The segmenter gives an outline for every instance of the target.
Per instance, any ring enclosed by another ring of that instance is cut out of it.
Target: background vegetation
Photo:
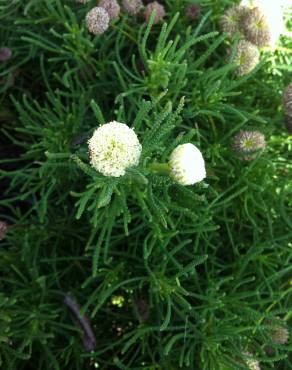
[[[0,64],[1,179],[0,196],[0,218],[9,224],[8,232],[0,247],[0,356],[2,369],[178,369],[226,370],[247,368],[242,361],[243,352],[250,352],[261,364],[262,369],[292,369],[290,340],[286,345],[272,344],[270,327],[282,320],[291,326],[292,189],[291,184],[291,137],[285,128],[282,101],[282,90],[291,82],[292,40],[284,36],[277,50],[265,50],[262,54],[262,62],[250,75],[239,78],[234,76],[234,66],[228,62],[227,52],[233,45],[220,30],[219,18],[232,1],[201,0],[201,17],[191,21],[184,14],[185,0],[164,0],[166,24],[148,25],[140,18],[122,14],[103,35],[94,37],[87,32],[83,18],[95,1],[84,5],[64,0],[2,0],[0,4],[1,45],[12,49],[12,58]],[[143,145],[141,165],[117,181],[100,176],[88,166],[86,141],[98,125],[115,119],[134,127]],[[182,187],[161,176],[150,173],[147,164],[153,160],[166,160],[176,144],[193,141],[200,149],[206,161],[208,175],[206,181],[191,187]],[[268,147],[253,162],[240,161],[231,148],[232,137],[241,129],[252,128],[264,132]],[[83,317],[85,312],[97,341],[95,345]],[[287,14],[287,24],[291,32],[291,16]],[[88,352],[88,340],[96,348]]]

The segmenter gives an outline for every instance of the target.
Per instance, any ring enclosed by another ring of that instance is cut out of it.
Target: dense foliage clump
[[[267,46],[268,15],[263,21],[264,30],[255,29],[246,13],[262,19],[261,11],[226,0],[176,1],[130,1],[16,0],[0,2],[0,94],[1,153],[0,166],[0,267],[0,367],[4,369],[136,369],[147,370],[196,369],[200,370],[291,369],[292,246],[291,125],[291,97],[292,25],[291,9],[285,9],[285,32],[275,44]],[[239,8],[241,16],[233,16]]]

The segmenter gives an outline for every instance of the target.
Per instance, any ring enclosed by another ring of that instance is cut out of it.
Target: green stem
[[[168,163],[161,163],[153,162],[155,163],[151,163],[148,168],[152,171],[158,173],[162,175],[169,175],[170,173],[170,167]]]

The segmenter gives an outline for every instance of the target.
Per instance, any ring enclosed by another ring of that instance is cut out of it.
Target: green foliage
[[[80,4],[74,1],[49,0],[1,1],[0,8],[2,45],[12,49],[12,59],[0,63],[0,121],[1,125],[0,196],[0,220],[9,223],[7,237],[1,241],[0,258],[0,367],[4,369],[156,369],[245,370],[244,353],[251,352],[265,370],[276,369],[291,370],[291,337],[287,344],[274,344],[271,338],[271,326],[283,321],[291,328],[291,241],[292,235],[291,138],[284,128],[281,101],[283,88],[290,82],[292,38],[283,37],[279,49],[264,51],[261,65],[247,76],[236,78],[226,55],[235,45],[221,34],[218,21],[222,12],[231,2],[202,0],[202,17],[191,21],[184,16],[185,1],[165,0],[166,23],[153,26],[153,14],[148,24],[137,18],[122,13],[105,34],[94,37],[87,32],[84,21],[85,13],[96,3]],[[124,122],[133,127],[142,145],[142,155],[138,166],[127,170],[126,175],[118,178],[105,177],[89,166],[87,140],[99,125],[114,120]],[[167,162],[170,154],[178,144],[193,142],[203,153],[207,167],[207,179],[202,183],[187,187],[176,184],[158,164]],[[257,129],[266,134],[267,149],[250,162],[240,161],[231,148],[232,137],[241,129]],[[97,340],[97,347],[89,353],[84,346],[84,329],[64,304],[64,297],[69,291],[79,303],[81,316],[86,313]],[[115,297],[122,297],[118,306]]]

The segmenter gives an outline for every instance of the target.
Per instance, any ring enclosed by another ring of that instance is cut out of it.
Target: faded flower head
[[[177,182],[182,185],[192,185],[203,180],[206,176],[205,163],[202,155],[199,149],[194,145],[190,143],[182,144],[176,147],[173,151],[170,156],[169,165],[170,165],[171,177]]]
[[[269,25],[267,17],[259,7],[255,7],[248,12],[245,16],[243,22],[243,27],[245,38],[252,43],[260,47],[265,46],[271,44],[271,34]]]
[[[154,22],[152,23],[156,24],[162,21],[165,15],[165,10],[163,6],[156,1],[155,1],[151,3],[150,3],[146,6],[144,14],[145,18],[146,21],[148,22],[151,16],[152,12],[154,12],[155,10],[156,15],[155,13]]]
[[[104,176],[113,177],[119,177],[124,175],[127,168],[138,165],[142,149],[137,136],[133,129],[132,129],[125,124],[116,121],[112,121],[97,128],[94,132],[93,136],[88,141],[90,161],[91,165],[99,172],[101,172]]]
[[[10,48],[6,47],[2,47],[1,49],[0,47],[0,61],[6,61],[10,59],[12,55],[12,52]]]
[[[105,9],[101,7],[94,7],[87,13],[86,18],[86,24],[89,31],[91,33],[95,35],[99,34],[103,34],[108,28],[110,19],[109,15]]]
[[[289,338],[289,332],[288,328],[282,325],[275,325],[274,327],[273,325],[271,332],[271,336],[272,342],[274,342],[276,344],[285,344],[288,342]]]
[[[283,96],[283,102],[284,108],[286,115],[291,116],[292,118],[292,83],[290,83],[286,88],[284,91]]]
[[[122,4],[125,11],[131,15],[136,15],[140,12],[143,7],[143,5],[142,0],[123,0]]]
[[[249,73],[250,72],[257,66],[260,60],[260,55],[259,51],[256,46],[249,42],[249,41],[242,40],[238,43],[234,57],[232,61],[233,63],[237,65],[235,72],[237,76],[242,76]]]
[[[7,231],[9,226],[8,225],[5,221],[0,221],[0,241],[4,239],[5,239]]]
[[[99,7],[100,7],[104,8],[107,12],[111,20],[117,19],[119,17],[120,11],[120,7],[117,1],[115,0],[100,0],[99,3]]]
[[[185,8],[185,14],[188,18],[193,19],[195,19],[199,17],[201,13],[201,9],[200,5],[196,4],[188,4]]]
[[[236,134],[233,140],[233,149],[238,153],[242,155],[242,159],[246,160],[250,160],[254,158],[256,153],[260,150],[261,150],[265,149],[266,145],[265,136],[261,133],[257,131],[245,131],[241,130],[237,135]]]
[[[227,9],[221,18],[221,27],[223,31],[224,32],[225,32],[230,36],[234,36],[237,32],[241,32],[241,24],[243,19],[246,15],[249,10],[248,7],[239,5],[235,5]]]
[[[247,352],[246,352],[244,353],[243,354],[245,363],[250,370],[261,370],[259,362],[257,361],[251,353]]]

